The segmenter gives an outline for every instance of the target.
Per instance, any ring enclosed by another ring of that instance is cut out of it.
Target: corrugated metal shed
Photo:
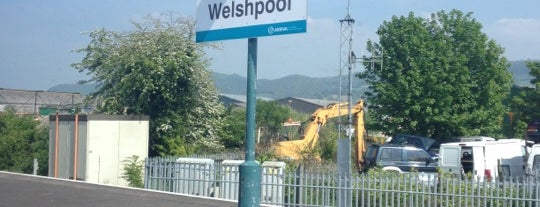
[[[220,94],[220,100],[225,107],[235,106],[236,107],[245,107],[246,105],[246,95],[228,94]],[[265,97],[257,97],[258,100],[262,100],[269,101],[273,100],[273,99]]]
[[[70,108],[81,107],[84,98],[81,94],[77,93],[72,93],[40,91],[24,90],[4,89],[0,89],[0,111],[4,111],[8,106],[14,107],[17,113],[24,114],[38,114],[41,107],[57,108],[61,109]]]
[[[304,113],[309,114],[313,113],[313,112],[322,107],[326,107],[328,105],[332,103],[335,103],[336,101],[331,100],[309,99],[293,97],[289,97],[277,100],[278,103],[291,107],[295,111]]]

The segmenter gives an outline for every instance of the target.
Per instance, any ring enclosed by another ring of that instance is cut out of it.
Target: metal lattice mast
[[[353,25],[355,21],[350,17],[350,0],[347,0],[347,14],[344,18],[340,20],[340,56],[339,87],[339,101],[342,102],[342,85],[343,73],[346,69],[348,72],[348,88],[347,93],[348,107],[347,126],[346,130],[347,138],[345,139],[341,137],[342,125],[341,118],[338,119],[338,139],[338,170],[340,177],[338,184],[340,188],[338,195],[337,204],[341,207],[349,207],[352,203],[352,193],[351,189],[352,183],[350,182],[351,174],[351,157],[352,125],[352,69],[354,62],[354,58],[352,58],[353,34]],[[341,114],[341,108],[339,108],[337,113]]]
[[[343,80],[344,71],[348,72],[348,97],[347,99],[349,103],[348,109],[349,113],[347,126],[349,127],[346,129],[349,131],[351,127],[352,116],[350,114],[352,103],[351,97],[352,95],[352,86],[351,81],[352,69],[354,62],[353,58],[351,57],[353,44],[353,27],[355,20],[350,17],[350,0],[347,3],[347,14],[344,18],[340,20],[340,53],[339,86],[339,102],[343,101],[343,93],[342,95],[343,84],[342,80]],[[338,122],[339,128],[338,137],[341,138],[342,124],[341,118],[338,118]],[[339,114],[341,114],[341,107],[339,110]],[[352,138],[348,135],[349,140]],[[346,134],[351,134],[350,132]]]
[[[352,96],[352,87],[353,75],[352,71],[355,67],[357,63],[362,63],[362,68],[364,63],[369,62],[369,69],[375,70],[375,63],[379,63],[382,71],[383,65],[383,48],[380,49],[379,54],[375,54],[373,47],[370,56],[357,57],[353,50],[353,44],[354,26],[355,20],[350,15],[350,0],[347,0],[347,14],[344,18],[340,20],[340,60],[339,83],[339,100],[341,103],[343,96],[342,92],[343,88],[342,80],[344,76],[344,71],[347,71],[348,84],[347,95],[348,107],[347,126],[345,130],[350,144],[355,130],[352,125],[353,121],[351,112],[353,103]],[[338,138],[342,140],[341,133],[343,126],[341,118],[338,118]],[[345,166],[348,172],[350,170],[350,166]],[[338,110],[341,115],[341,107]],[[348,160],[350,163],[350,155]],[[358,136],[357,139],[361,139]]]

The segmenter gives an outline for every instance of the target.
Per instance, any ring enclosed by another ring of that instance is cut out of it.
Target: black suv
[[[437,165],[436,161],[426,150],[413,146],[407,146],[391,144],[381,145],[383,146],[374,145],[370,146],[367,151],[364,158],[365,162],[365,170],[374,167],[380,167],[384,170],[389,170],[401,172],[409,172],[413,171],[418,172],[436,172]]]

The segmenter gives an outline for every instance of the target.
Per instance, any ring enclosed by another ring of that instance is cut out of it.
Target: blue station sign
[[[306,32],[307,18],[307,0],[199,0],[197,9],[196,36],[196,42],[216,41],[221,40],[247,38],[266,36],[280,35]]]

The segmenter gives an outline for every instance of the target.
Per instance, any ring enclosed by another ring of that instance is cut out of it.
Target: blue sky
[[[85,74],[79,73],[69,65],[81,60],[84,55],[71,50],[85,47],[90,40],[84,33],[100,28],[116,31],[129,31],[131,27],[130,20],[136,20],[148,14],[171,12],[190,17],[195,17],[197,0],[95,0],[89,1],[55,0],[42,1],[34,0],[0,0],[0,88],[38,90],[45,90],[57,84],[74,83],[78,80],[88,78]],[[351,0],[351,17],[356,20],[354,27],[353,46],[356,54],[365,54],[365,42],[369,39],[377,40],[375,33],[378,27],[393,16],[401,16],[413,12],[418,16],[427,16],[432,13],[442,10],[458,9],[464,12],[473,12],[473,17],[483,25],[483,32],[505,48],[505,56],[511,60],[540,59],[540,1],[536,0],[395,0]],[[274,79],[295,74],[313,77],[324,77],[339,75],[339,22],[346,14],[347,0],[308,0],[308,33],[258,38],[258,79]],[[246,75],[247,39],[222,41],[223,50],[207,50],[208,58],[212,59],[210,69],[218,73]]]

